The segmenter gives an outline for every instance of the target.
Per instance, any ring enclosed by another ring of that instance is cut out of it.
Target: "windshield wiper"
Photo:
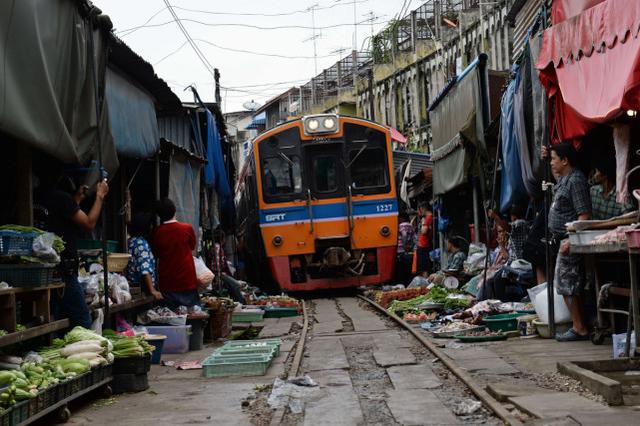
[[[279,152],[279,156],[289,163],[290,166],[293,167],[295,166],[295,163],[285,154],[281,152]]]
[[[363,145],[361,148],[354,157],[349,163],[346,167],[346,168],[350,168],[351,166],[355,161],[362,153],[367,147],[366,145]]]

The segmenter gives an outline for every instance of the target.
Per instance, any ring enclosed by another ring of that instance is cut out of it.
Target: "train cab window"
[[[337,160],[335,156],[328,156],[318,156],[313,158],[313,169],[315,186],[315,190],[320,193],[330,193],[335,192],[338,188],[338,179]]]
[[[364,192],[369,193],[373,190],[384,188],[388,188],[389,184],[388,167],[385,152],[382,148],[367,148],[365,149],[354,149],[349,152],[349,158],[352,187],[356,192]]]
[[[265,159],[263,163],[263,190],[266,201],[281,201],[289,196],[302,193],[302,180],[301,175],[300,160],[298,156],[288,156],[282,155],[282,157],[270,157]]]

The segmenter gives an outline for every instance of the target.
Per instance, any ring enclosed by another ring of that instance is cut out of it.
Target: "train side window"
[[[318,156],[313,158],[313,169],[315,186],[315,190],[320,193],[330,193],[335,192],[338,188],[338,179],[337,162],[335,156],[328,156]]]
[[[351,150],[349,154],[350,170],[352,182],[352,188],[355,190],[363,190],[375,188],[385,187],[389,186],[388,166],[384,150],[380,148],[367,148],[362,151],[358,150]]]
[[[301,175],[300,160],[298,156],[283,156],[281,157],[269,157],[264,160],[263,167],[263,190],[267,198],[275,199],[283,196],[302,193],[302,180]]]

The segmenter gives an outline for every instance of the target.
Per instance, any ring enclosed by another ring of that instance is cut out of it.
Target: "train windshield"
[[[380,188],[386,188],[388,185],[388,180],[387,165],[385,151],[381,148],[366,148],[363,150],[351,150],[349,154],[350,171],[352,183],[352,188],[357,191],[360,190]]]
[[[282,155],[277,157],[270,157],[265,159],[263,164],[264,176],[264,180],[263,187],[267,198],[276,198],[282,196],[298,194],[302,192],[302,180],[301,175],[300,160],[298,156],[290,156]]]
[[[320,156],[313,158],[313,169],[315,188],[317,192],[326,193],[334,193],[338,188],[338,179],[337,160],[334,156],[326,155],[324,156]]]

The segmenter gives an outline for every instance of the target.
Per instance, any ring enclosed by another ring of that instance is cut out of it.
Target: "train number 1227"
[[[381,204],[376,206],[376,211],[380,213],[383,212],[391,212],[393,209],[393,205],[391,204]]]

